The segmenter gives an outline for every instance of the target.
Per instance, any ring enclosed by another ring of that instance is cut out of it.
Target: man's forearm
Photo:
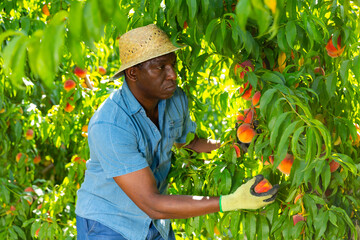
[[[220,145],[220,141],[209,139],[204,139],[196,137],[195,136],[194,140],[187,145],[185,147],[195,151],[195,152],[202,153],[200,152],[210,153],[210,152],[219,148],[221,144]]]
[[[154,201],[151,209],[148,213],[151,218],[156,219],[177,219],[188,218],[208,214],[220,211],[219,202],[219,197],[192,196],[184,195],[164,195],[158,194],[154,197]]]

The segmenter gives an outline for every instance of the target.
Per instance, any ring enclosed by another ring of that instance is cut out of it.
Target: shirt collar
[[[129,113],[133,115],[134,114],[141,110],[143,108],[136,98],[135,97],[129,88],[127,84],[126,80],[123,81],[122,89],[122,93],[124,97],[124,99],[128,107],[129,111]]]

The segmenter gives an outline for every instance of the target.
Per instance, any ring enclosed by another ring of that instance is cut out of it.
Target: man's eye
[[[163,65],[159,66],[158,65],[158,69],[161,69],[159,70],[164,69],[165,66]]]

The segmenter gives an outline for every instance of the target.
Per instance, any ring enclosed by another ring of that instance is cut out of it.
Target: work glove
[[[220,196],[220,212],[229,211],[240,209],[257,209],[265,206],[271,203],[275,200],[277,193],[279,189],[279,185],[277,184],[273,186],[273,188],[266,192],[261,193],[257,193],[253,190],[257,184],[264,179],[263,175],[258,175],[244,184],[239,187],[234,193],[228,195]]]

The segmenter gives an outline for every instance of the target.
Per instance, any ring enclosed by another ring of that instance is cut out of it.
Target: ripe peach
[[[0,114],[4,113],[6,110],[7,109],[3,108],[0,110]]]
[[[315,67],[314,70],[315,75],[316,74],[325,76],[325,72],[323,68],[321,67]]]
[[[251,61],[249,60],[248,60],[244,61],[245,62],[239,64],[239,63],[235,65],[234,70],[235,75],[239,74],[238,73],[238,69],[242,70],[241,71],[239,75],[240,79],[244,79],[245,75],[247,72],[251,72],[254,71],[254,67]]]
[[[76,84],[73,80],[69,79],[67,80],[66,80],[64,84],[64,88],[66,91],[70,91],[70,90],[75,88]]]
[[[80,78],[85,78],[86,74],[87,74],[87,70],[86,69],[82,69],[78,67],[75,67],[74,71],[75,75],[79,77]]]
[[[331,173],[335,172],[340,166],[340,164],[334,160],[333,159],[330,163],[329,161],[330,169]]]
[[[277,168],[283,173],[287,175],[289,175],[291,171],[291,168],[293,164],[294,159],[293,155],[289,154],[287,154],[285,158],[282,161]]]
[[[254,191],[257,193],[263,193],[268,191],[273,188],[272,187],[271,183],[266,179],[264,179],[261,181],[255,186]]]
[[[344,45],[341,49],[341,35],[339,35],[337,41],[337,47],[335,48],[332,41],[332,35],[330,38],[326,46],[326,50],[329,56],[333,58],[335,58],[341,56],[345,48],[345,46]]]
[[[41,157],[42,156],[38,155],[34,158],[33,162],[34,160],[34,164],[37,164],[41,162]]]
[[[252,85],[248,83],[250,82],[246,82],[244,85],[244,87],[240,87],[240,88],[239,92],[243,99],[248,100],[248,101],[251,100],[252,86]]]
[[[258,91],[253,95],[252,100],[252,104],[255,108],[259,108],[260,107],[259,100],[260,102],[261,92]]]
[[[16,161],[19,162],[23,155],[23,153],[18,153],[16,156]],[[25,155],[25,164],[28,160],[28,157],[29,156]]]
[[[236,153],[236,157],[239,158],[241,155],[241,153],[239,145],[236,143],[233,144],[233,148],[234,148]]]
[[[237,130],[237,136],[239,140],[240,141],[244,143],[250,143],[256,135],[256,131],[252,128],[250,124],[245,123],[241,125],[240,125]]]
[[[295,214],[297,215],[293,215],[293,221],[294,227],[298,222],[302,221],[305,221],[305,218],[300,214]]]
[[[47,4],[45,4],[42,8],[43,15],[44,13],[46,16],[50,16],[50,14],[49,9]]]
[[[67,112],[71,112],[75,109],[74,108],[70,103],[67,103],[65,108],[63,109]]]
[[[25,137],[27,140],[32,140],[34,137],[34,131],[32,129],[28,129],[26,132]]]
[[[254,114],[254,110],[252,109],[246,109],[242,112],[239,112],[236,118],[238,123],[252,123]]]
[[[106,70],[103,66],[99,66],[98,71],[101,75],[105,75],[106,74]]]

